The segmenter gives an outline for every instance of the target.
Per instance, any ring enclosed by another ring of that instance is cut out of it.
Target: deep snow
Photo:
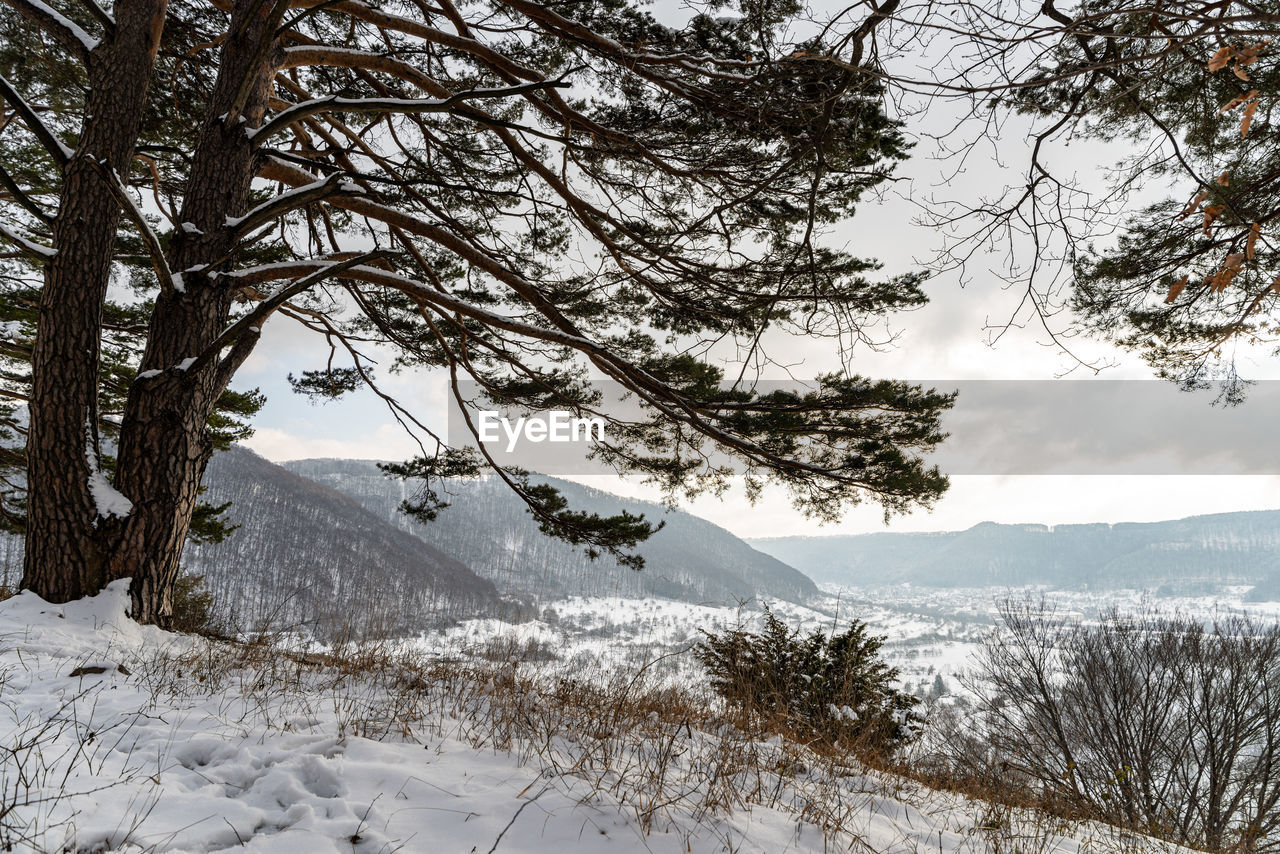
[[[217,669],[213,657],[234,657],[226,646],[133,624],[125,615],[128,582],[116,582],[96,597],[55,607],[26,592],[0,604],[0,850],[30,851],[301,852],[529,852],[797,852],[839,850],[937,852],[1162,850],[1163,846],[1088,825],[1045,831],[982,831],[983,806],[908,785],[886,787],[858,774],[806,790],[800,777],[774,779],[785,798],[719,813],[664,803],[646,823],[634,788],[609,783],[620,778],[572,771],[546,758],[555,747],[532,745],[503,749],[443,703],[411,726],[403,724],[383,683],[335,676],[311,664]],[[848,796],[846,832],[827,836],[802,813],[813,814],[813,791],[836,791]],[[699,788],[697,749],[687,749],[689,791]],[[689,731],[690,744],[711,745],[715,735]]]

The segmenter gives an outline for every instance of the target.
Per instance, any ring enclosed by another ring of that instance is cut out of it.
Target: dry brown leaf
[[[1219,292],[1226,290],[1239,271],[1238,267],[1226,267],[1214,275],[1209,277],[1206,281],[1212,291]]]
[[[1225,171],[1220,174],[1216,180],[1216,183],[1222,186],[1229,186],[1229,172]]]
[[[1189,276],[1185,275],[1179,280],[1172,285],[1171,284],[1165,303],[1173,303],[1185,288],[1189,280]]]
[[[1251,227],[1246,243],[1245,255],[1247,260],[1253,260],[1256,254],[1256,245],[1261,233],[1261,227],[1258,222],[1254,222]]]
[[[1258,109],[1258,103],[1256,100],[1251,102],[1246,106],[1241,123],[1241,138],[1247,136],[1253,117]]]
[[[1244,65],[1238,59],[1233,67],[1233,72],[1240,80],[1248,82],[1251,79],[1245,69]]]
[[[1234,52],[1238,61],[1245,65],[1250,65],[1257,61],[1261,52],[1269,44],[1267,39],[1262,41],[1238,50]]]
[[[1254,89],[1246,93],[1235,97],[1222,106],[1219,110],[1219,115],[1228,112],[1243,104],[1250,102],[1259,94],[1258,90]]]
[[[1205,189],[1189,201],[1180,214],[1179,219],[1184,219],[1192,213],[1196,211],[1208,196],[1209,192]]]
[[[1216,219],[1225,209],[1225,205],[1211,205],[1205,209],[1203,227],[1203,233],[1208,236],[1210,227]]]
[[[1245,260],[1245,253],[1234,253],[1227,256],[1224,261],[1224,270],[1238,271]]]
[[[1225,67],[1235,52],[1233,47],[1225,46],[1218,49],[1208,62],[1208,68],[1212,73]]]

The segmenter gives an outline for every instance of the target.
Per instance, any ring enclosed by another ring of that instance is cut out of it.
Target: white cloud
[[[301,436],[276,428],[257,428],[253,436],[242,444],[264,457],[275,462],[313,458],[330,458],[396,460],[405,459],[420,453],[418,447],[398,425],[384,424],[370,433],[352,435],[348,438],[333,438],[321,436]]]

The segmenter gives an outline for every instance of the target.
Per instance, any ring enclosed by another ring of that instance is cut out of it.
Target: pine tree
[[[740,368],[768,363],[764,342],[777,331],[858,341],[883,314],[922,305],[921,275],[877,277],[877,264],[831,247],[822,234],[887,177],[909,149],[898,124],[886,116],[868,45],[880,16],[837,23],[820,37],[793,43],[785,34],[810,13],[792,0],[750,0],[671,28],[629,0],[309,2],[274,0],[117,0],[110,13],[91,0],[1,0],[0,95],[10,110],[0,162],[3,293],[5,399],[29,409],[29,428],[13,408],[3,415],[11,486],[4,513],[27,531],[24,585],[55,601],[92,593],[113,578],[131,576],[134,618],[166,623],[183,544],[196,520],[200,480],[221,435],[235,437],[257,399],[227,392],[232,378],[270,328],[293,322],[315,334],[318,352],[291,377],[297,391],[326,398],[369,387],[422,442],[423,455],[391,471],[423,484],[410,509],[427,517],[443,508],[435,482],[495,465],[485,454],[453,448],[382,387],[383,371],[426,369],[448,373],[455,396],[473,379],[491,406],[588,412],[597,402],[588,378],[609,378],[643,404],[642,423],[616,421],[597,455],[620,471],[646,475],[673,492],[723,488],[730,470],[710,463],[712,451],[729,455],[754,495],[769,481],[790,491],[798,506],[825,519],[866,498],[895,513],[935,500],[947,481],[921,458],[943,438],[937,419],[952,397],[905,383],[840,374],[818,377],[809,391],[757,393]],[[647,520],[577,511],[520,472],[497,469],[546,530],[596,552],[625,550],[654,530]],[[370,352],[395,354],[375,372]]]

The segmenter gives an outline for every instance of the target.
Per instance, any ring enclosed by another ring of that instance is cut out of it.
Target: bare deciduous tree
[[[978,731],[1005,772],[1040,787],[1051,798],[1080,807],[1086,814],[1205,850],[1277,851],[1280,845],[1280,626],[1233,615],[1207,625],[1187,617],[1112,611],[1093,624],[1058,615],[1045,601],[1006,601],[1000,609],[1001,625],[984,643],[977,668],[967,683],[979,700]]]

